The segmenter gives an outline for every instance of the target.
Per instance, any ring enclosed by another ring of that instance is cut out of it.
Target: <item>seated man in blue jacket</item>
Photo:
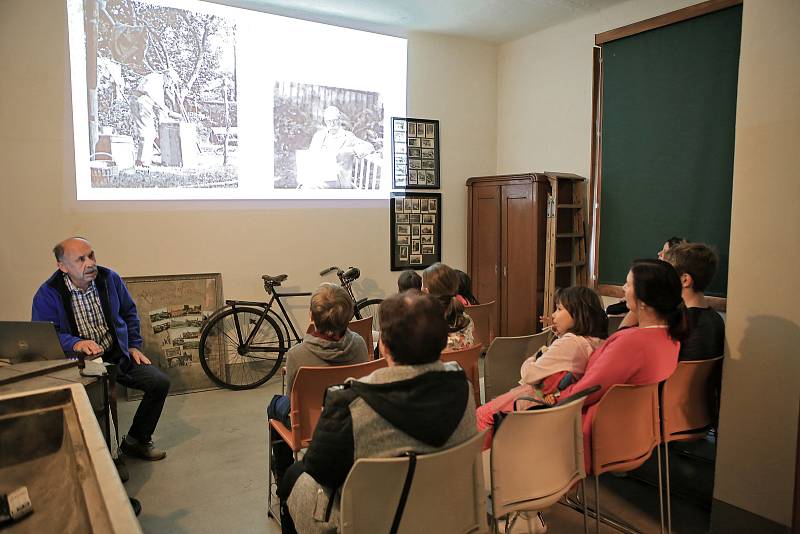
[[[53,250],[59,268],[38,290],[33,299],[32,320],[53,322],[58,332],[61,344],[65,352],[80,352],[90,357],[101,356],[104,361],[118,365],[119,372],[117,381],[125,386],[143,391],[144,395],[134,417],[130,430],[120,446],[125,454],[148,460],[162,460],[167,452],[156,449],[152,441],[152,435],[158,422],[170,385],[168,377],[141,352],[142,342],[136,305],[118,273],[96,264],[95,251],[85,238],[73,237],[58,243]]]

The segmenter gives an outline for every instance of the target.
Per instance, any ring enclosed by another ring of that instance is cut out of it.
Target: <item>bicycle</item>
[[[309,291],[280,293],[276,289],[289,277],[285,273],[277,276],[263,275],[264,290],[270,297],[268,302],[258,301],[226,300],[224,306],[212,314],[202,329],[199,346],[199,359],[205,374],[218,386],[235,390],[251,389],[259,386],[271,378],[280,367],[287,350],[303,340],[280,298],[311,296]],[[382,299],[356,298],[351,285],[361,276],[359,268],[351,267],[346,271],[334,266],[319,272],[322,277],[335,270],[341,285],[354,301],[354,314],[357,319],[373,316],[373,330],[378,326],[377,311]],[[272,309],[277,302],[279,312]]]

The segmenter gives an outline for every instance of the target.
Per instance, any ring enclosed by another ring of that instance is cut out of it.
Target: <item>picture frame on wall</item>
[[[392,117],[392,146],[393,176],[392,185],[394,189],[440,189],[439,120],[402,117]]]
[[[171,379],[170,394],[216,389],[216,385],[207,377],[199,361],[199,343],[202,327],[211,315],[223,305],[222,275],[218,273],[201,273],[195,274],[143,276],[123,278],[137,308],[140,324],[140,331],[143,341],[142,352]],[[126,399],[131,400],[141,398],[142,394],[139,390],[127,389]]]
[[[441,260],[441,246],[442,198],[441,193],[422,193],[392,192],[390,200],[390,245],[391,271],[398,271],[408,269],[423,269]],[[420,125],[416,123],[415,130],[420,132]],[[424,124],[421,131],[425,131]]]

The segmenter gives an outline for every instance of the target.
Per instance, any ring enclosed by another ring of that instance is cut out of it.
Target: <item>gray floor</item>
[[[273,394],[280,390],[278,378],[257,389],[246,391],[217,390],[169,396],[155,436],[155,443],[169,452],[167,458],[159,463],[127,459],[131,478],[125,485],[130,495],[139,499],[143,506],[140,522],[145,533],[164,534],[237,532],[241,533],[278,534],[279,528],[265,513],[267,455],[265,407]],[[632,479],[618,479],[604,474],[601,495],[602,513],[612,513],[628,522],[643,533],[659,532],[657,491]],[[673,498],[673,531],[684,533],[701,533],[707,530],[707,513],[695,505]],[[583,532],[583,515],[557,504],[544,514],[551,533]],[[120,428],[126,431],[138,402],[119,402]],[[617,532],[603,524],[602,533]],[[594,501],[590,489],[590,504]],[[589,529],[594,532],[593,521]]]

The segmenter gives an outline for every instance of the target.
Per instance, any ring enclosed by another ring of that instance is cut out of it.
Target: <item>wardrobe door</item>
[[[472,185],[471,190],[471,263],[470,267],[474,294],[481,304],[495,300],[499,309],[500,305],[500,241],[498,237],[500,233],[500,187],[496,185]],[[499,311],[495,316],[495,332],[499,332]]]
[[[501,312],[502,336],[519,336],[536,332],[536,271],[535,262],[537,245],[535,229],[533,191],[533,184],[503,185],[501,192],[501,296],[502,306]]]

